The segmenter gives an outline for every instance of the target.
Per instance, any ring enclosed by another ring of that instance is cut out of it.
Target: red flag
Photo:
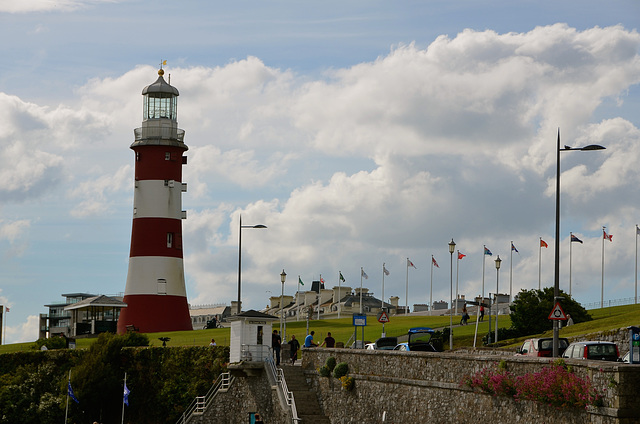
[[[548,246],[548,245],[544,240],[540,239],[540,247],[544,247],[547,248]]]
[[[434,257],[432,257],[432,261],[433,265],[439,268],[439,266]]]
[[[458,252],[458,258],[459,260],[464,258],[467,255],[462,254],[464,253]]]
[[[604,239],[607,239],[612,242],[612,239],[613,235],[608,235],[604,229],[603,230],[603,235]]]
[[[407,257],[407,266],[410,266],[415,268],[416,270],[417,268]]]

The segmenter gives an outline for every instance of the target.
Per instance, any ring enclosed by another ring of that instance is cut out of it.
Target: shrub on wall
[[[349,370],[348,364],[346,362],[342,362],[338,364],[334,367],[333,373],[334,377],[339,379],[344,376],[348,374]]]
[[[333,357],[328,357],[326,361],[325,360],[325,365],[331,373],[332,372],[336,366],[337,362],[335,358]]]
[[[590,405],[595,406],[603,406],[603,398],[593,387],[589,378],[581,378],[564,366],[564,362],[556,362],[538,372],[525,374],[517,377],[513,375],[503,367],[486,368],[471,376],[466,377],[461,384],[495,396],[500,395],[512,397],[516,400],[530,400],[540,402],[552,406],[562,408],[574,407],[585,408]]]

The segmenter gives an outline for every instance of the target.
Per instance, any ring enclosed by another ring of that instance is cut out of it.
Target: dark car
[[[614,342],[598,341],[582,341],[571,343],[562,356],[563,358],[574,359],[600,360],[607,361],[619,361],[619,351],[617,346]]]
[[[428,327],[417,327],[409,329],[408,334],[408,341],[397,345],[393,350],[412,351],[418,351],[439,352],[443,350],[438,349],[437,345],[433,343],[433,336],[436,332],[434,330]]]
[[[516,354],[519,355],[541,357],[552,357],[553,353],[553,338],[534,338],[525,340],[521,346],[517,350]],[[558,355],[562,355],[563,353],[569,345],[568,339],[564,338],[559,338],[558,349]]]
[[[366,345],[366,349],[375,350],[393,350],[397,344],[397,337],[382,337],[377,339],[375,343],[369,343]]]

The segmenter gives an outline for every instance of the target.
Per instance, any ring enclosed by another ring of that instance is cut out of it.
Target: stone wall
[[[516,375],[539,371],[541,367],[550,363],[551,359],[488,355],[484,353],[446,353],[375,351],[343,349],[303,349],[303,364],[308,378],[316,388],[324,412],[333,423],[382,422],[383,412],[387,423],[447,422],[466,423],[485,421],[502,423],[559,422],[572,424],[599,423],[630,424],[640,422],[640,366],[616,363],[567,360],[577,375],[589,377],[599,393],[604,395],[605,407],[584,409],[557,409],[536,402],[526,401],[517,402],[507,397],[497,397],[472,391],[460,384],[465,377],[485,368],[496,366],[499,361],[504,360],[509,371]],[[338,363],[346,361],[355,380],[355,389],[349,392],[342,389],[339,380],[319,377],[316,370],[331,356],[335,357]]]

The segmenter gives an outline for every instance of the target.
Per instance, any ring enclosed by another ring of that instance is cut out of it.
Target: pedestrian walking
[[[292,335],[289,343],[290,347],[290,357],[292,365],[296,365],[295,364],[297,357],[297,353],[300,347],[299,341],[295,338],[295,335]]]
[[[484,316],[485,312],[484,306],[482,305],[480,305],[480,314],[479,321],[483,321]]]
[[[469,316],[467,312],[466,304],[465,304],[462,309],[462,316],[461,318],[460,325],[467,325],[467,322],[469,318]]]

